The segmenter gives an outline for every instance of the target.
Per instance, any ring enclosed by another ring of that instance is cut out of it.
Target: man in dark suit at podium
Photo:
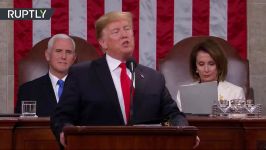
[[[184,126],[188,124],[183,113],[180,112],[175,102],[171,97],[165,85],[164,77],[158,72],[145,66],[139,65],[134,69],[134,63],[129,62],[130,69],[134,71],[135,77],[133,77],[128,68],[126,68],[125,63],[132,55],[135,47],[133,30],[132,15],[128,12],[110,12],[99,18],[96,23],[96,35],[99,43],[105,54],[103,57],[88,64],[84,64],[73,67],[69,75],[61,100],[57,106],[55,111],[51,118],[51,126],[54,133],[63,145],[65,145],[63,127],[67,125],[127,125],[153,123],[159,123],[165,119],[169,120],[173,125],[179,125]],[[133,99],[130,98],[131,93],[130,89],[132,77],[133,79]]]
[[[48,42],[48,47],[44,54],[47,61],[49,65],[49,72],[45,75],[41,77],[23,84],[20,86],[18,94],[18,100],[16,106],[15,113],[21,113],[21,105],[22,101],[37,101],[36,111],[36,115],[46,117],[50,116],[54,110],[58,102],[61,95],[63,89],[63,85],[68,73],[70,66],[75,62],[76,58],[75,47],[75,43],[73,39],[67,35],[63,34],[55,34]]]

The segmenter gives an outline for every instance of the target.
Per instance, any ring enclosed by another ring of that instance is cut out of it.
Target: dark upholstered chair
[[[236,52],[234,48],[226,41],[222,39],[217,37],[205,36],[197,36],[193,37],[189,37],[175,44],[173,48],[171,49],[169,53],[164,59],[159,61],[159,70],[164,74],[166,81],[166,85],[175,100],[177,92],[178,85],[193,82],[192,78],[189,71],[189,59],[190,53],[193,47],[198,43],[204,40],[208,39],[212,39],[218,43],[222,48],[224,52],[228,59],[228,72],[226,80],[244,88],[246,96],[246,98],[253,98],[249,82],[249,64],[248,60],[244,60],[240,58],[240,57]]]
[[[27,56],[26,56],[19,62],[18,83],[20,85],[28,81],[30,81],[43,75],[45,75],[48,71],[48,65],[45,59],[45,51],[47,48],[47,46],[49,38],[47,38],[37,43],[30,51]],[[99,56],[94,47],[87,43],[87,41],[78,37],[72,37],[74,40],[76,45],[76,49],[77,57],[76,63],[88,60],[93,60],[99,57]]]

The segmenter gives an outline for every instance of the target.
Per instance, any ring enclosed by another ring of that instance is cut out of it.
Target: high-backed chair
[[[48,65],[45,59],[45,55],[44,53],[47,48],[48,40],[51,38],[47,38],[37,43],[23,59],[19,62],[19,66],[18,83],[20,85],[28,81],[30,81],[41,76],[46,74],[48,71]],[[75,63],[76,63],[88,60],[93,60],[99,57],[99,56],[95,48],[91,45],[85,40],[81,38],[72,36],[75,42],[76,47],[77,59]]]
[[[166,85],[175,100],[176,97],[178,86],[182,84],[194,82],[191,75],[189,71],[189,57],[193,47],[197,44],[207,39],[212,39],[220,45],[228,59],[228,71],[226,80],[236,85],[243,87],[247,98],[253,98],[250,88],[249,79],[249,64],[248,60],[244,60],[237,54],[235,49],[226,41],[222,39],[217,37],[207,36],[193,36],[195,37],[190,37],[183,40],[175,44],[168,54],[164,59],[159,61],[159,70],[164,74],[166,81]]]

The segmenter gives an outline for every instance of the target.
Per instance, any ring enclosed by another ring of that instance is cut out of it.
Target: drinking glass
[[[219,106],[221,109],[223,113],[227,113],[227,111],[229,107],[229,101],[227,100],[219,100]]]
[[[260,116],[262,113],[262,105],[260,104],[250,104],[252,105],[247,105],[247,109],[250,115],[256,115]]]
[[[22,113],[21,117],[37,117],[36,112],[36,101],[22,101],[22,108],[21,106]]]
[[[244,99],[234,99],[230,101],[231,103],[231,109],[232,113],[240,114],[244,114],[247,113],[246,104],[246,100]]]

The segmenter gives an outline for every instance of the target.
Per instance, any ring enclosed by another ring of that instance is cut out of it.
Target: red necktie
[[[125,63],[121,63],[120,65],[121,71],[120,77],[121,85],[124,101],[125,108],[126,118],[127,122],[128,122],[130,115],[130,84],[131,84],[129,76],[127,74],[126,69],[126,65]]]

